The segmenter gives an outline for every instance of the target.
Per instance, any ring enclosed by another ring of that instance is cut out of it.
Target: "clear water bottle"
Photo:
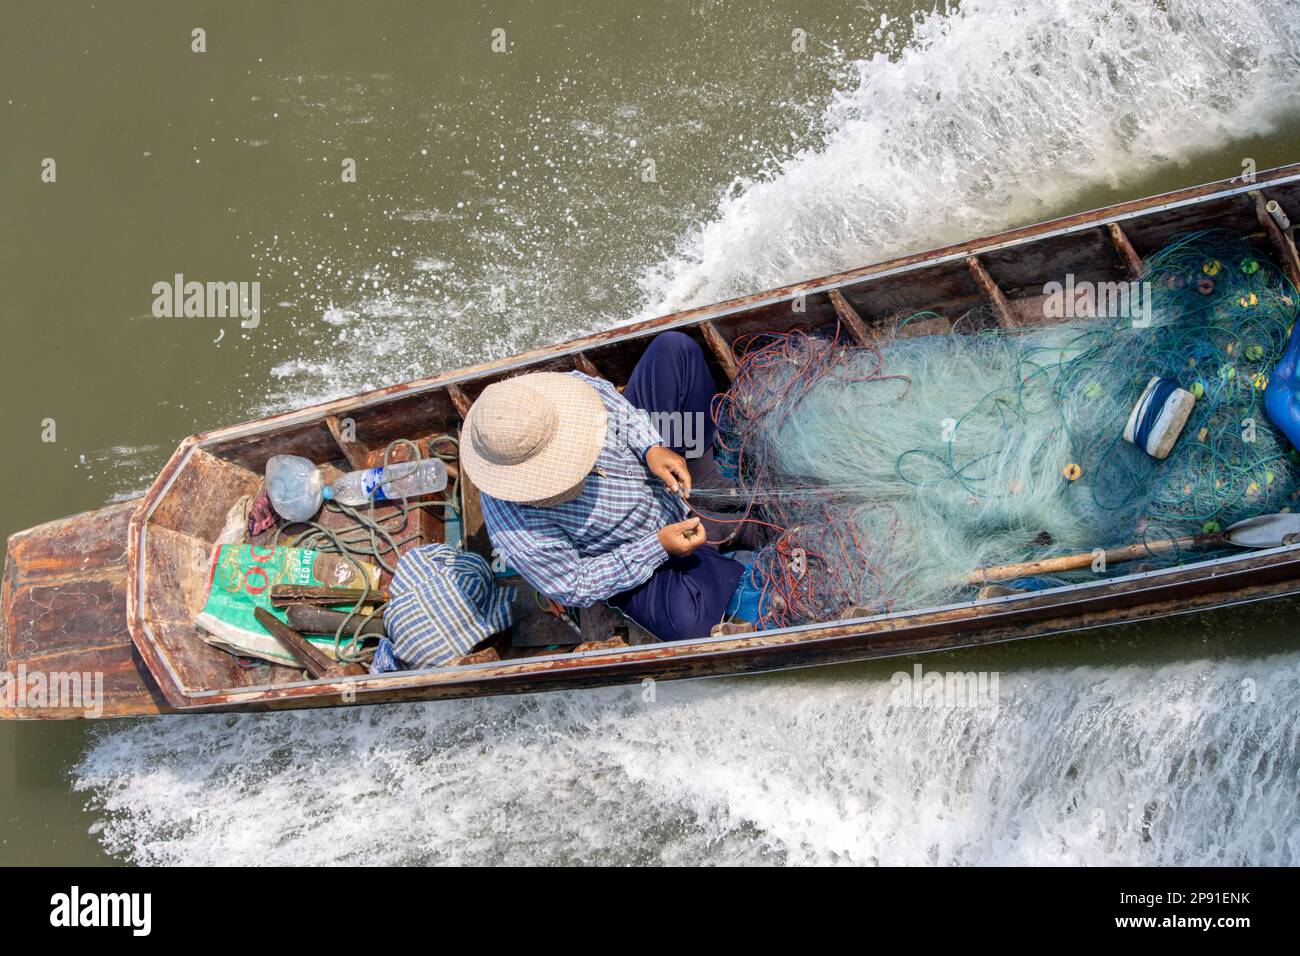
[[[415,462],[392,463],[387,468],[379,467],[351,472],[342,476],[323,491],[325,500],[333,499],[342,504],[354,507],[364,505],[371,501],[380,502],[423,496],[441,491],[447,486],[448,476],[444,462],[436,457]]]
[[[340,477],[331,485],[326,485],[320,469],[309,460],[300,456],[278,455],[268,459],[265,473],[269,498],[276,512],[287,521],[298,522],[310,520],[320,509],[324,501],[331,500],[353,507],[367,505],[372,499],[377,503],[432,494],[445,489],[448,479],[445,464],[439,459],[393,463],[386,469],[379,467],[350,472]]]

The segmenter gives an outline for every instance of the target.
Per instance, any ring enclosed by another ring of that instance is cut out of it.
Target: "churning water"
[[[1158,666],[1033,667],[1001,674],[997,706],[918,709],[885,673],[660,684],[650,703],[641,688],[281,716],[200,717],[141,724],[102,736],[78,770],[79,785],[93,790],[106,815],[101,836],[112,851],[149,863],[528,863],[763,862],[940,864],[1291,864],[1300,859],[1296,786],[1300,671],[1291,655],[1224,664],[1194,661]]]
[[[682,40],[682,63],[669,64],[654,95],[609,82],[597,90],[579,68],[506,123],[483,107],[485,133],[435,107],[410,107],[415,120],[393,126],[389,100],[411,93],[392,77],[286,76],[280,94],[323,118],[282,134],[326,152],[347,126],[383,127],[415,164],[431,148],[455,174],[431,197],[414,174],[396,174],[365,192],[345,235],[329,226],[331,207],[312,208],[297,227],[254,239],[264,282],[288,289],[281,358],[243,400],[268,410],[408,378],[607,325],[714,300],[1184,182],[1235,176],[1255,146],[1296,129],[1300,106],[1300,5],[1290,0],[1232,4],[1207,0],[969,0],[953,11],[870,15],[849,44],[811,42],[809,89],[771,107],[770,67],[740,59],[713,75],[700,72],[719,39]],[[112,853],[137,862],[694,862],[1295,864],[1300,861],[1300,664],[1287,614],[1247,612],[1124,632],[1132,641],[1080,664],[1056,642],[985,660],[1001,672],[998,707],[919,708],[899,698],[888,665],[660,686],[650,702],[640,688],[334,712],[158,720],[98,730],[73,776],[100,816],[95,832]],[[742,50],[770,32],[788,45],[787,21],[734,26]],[[1240,632],[1226,656],[1205,635],[1228,625]],[[1157,630],[1166,653],[1154,660],[1131,649]],[[702,2],[689,15],[715,27],[726,6]],[[637,175],[647,154],[659,157],[653,191]],[[469,83],[442,98],[474,101],[482,86]],[[699,156],[692,169],[674,176],[673,153]],[[926,666],[973,669],[960,654]],[[1275,636],[1253,651],[1252,628]]]

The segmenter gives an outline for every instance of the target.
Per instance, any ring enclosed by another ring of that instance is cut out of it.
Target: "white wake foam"
[[[102,840],[112,852],[141,863],[506,863],[787,862],[911,864],[1300,864],[1296,741],[1300,734],[1300,671],[1293,656],[1247,662],[1003,672],[998,708],[925,709],[900,701],[889,679],[852,673],[658,685],[655,702],[646,703],[641,688],[288,715],[185,718],[147,722],[102,735],[78,769],[77,782],[103,811]]]
[[[1160,168],[1228,147],[1235,139],[1269,133],[1280,119],[1300,111],[1300,7],[1292,0],[1227,5],[1216,0],[1038,0],[964,0],[959,11],[918,16],[911,41],[894,61],[882,53],[857,64],[859,85],[839,95],[826,116],[826,143],[790,157],[775,178],[737,180],[722,201],[718,215],[686,237],[677,253],[642,276],[646,316],[724,299],[1049,217],[1090,189],[1137,181]],[[1218,179],[1240,174],[1242,157],[1228,149]]]

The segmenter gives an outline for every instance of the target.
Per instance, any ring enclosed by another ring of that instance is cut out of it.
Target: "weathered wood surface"
[[[459,481],[463,543],[463,549],[479,554],[490,560],[493,550],[487,533],[481,505],[480,491],[463,469]]]
[[[288,652],[297,658],[312,678],[317,680],[359,676],[367,673],[367,669],[359,663],[347,663],[335,661],[290,626],[282,622],[267,610],[260,607],[255,609],[255,618],[281,645]]]
[[[976,256],[968,256],[966,263],[981,293],[991,306],[1000,325],[1004,328],[1013,328],[1021,324],[1017,319],[1007,297]]]
[[[708,347],[729,381],[735,378],[737,367],[733,351],[716,326],[712,321],[704,320],[698,325]]]
[[[126,620],[126,563],[128,522],[139,501],[129,501],[20,532],[9,539],[0,603],[0,670],[16,677],[22,672],[47,676],[90,673],[102,680],[102,716],[152,715],[171,711],[131,639]],[[13,699],[0,694],[0,719],[87,717],[86,708],[17,706],[16,689]]]
[[[1130,279],[1134,279],[1141,275],[1143,268],[1143,262],[1120,224],[1111,222],[1108,226],[1108,234],[1117,252],[1124,263],[1127,272]]]
[[[873,339],[864,320],[837,288],[829,291],[829,297],[836,314],[855,342],[859,345],[867,345],[872,343]]]
[[[339,588],[325,586],[286,584],[272,585],[270,598],[273,606],[284,607],[293,604],[312,604],[329,606],[343,604],[352,604],[366,597],[367,601],[380,602],[387,601],[388,595],[384,589]],[[355,575],[359,583],[365,583],[360,576]]]
[[[335,442],[353,470],[361,470],[370,467],[369,462],[371,452],[364,444],[346,437],[342,421],[337,415],[326,415],[325,420],[328,429]]]
[[[1296,288],[1300,290],[1300,258],[1292,232],[1282,230],[1266,208],[1267,200],[1263,192],[1255,191],[1249,194],[1258,220],[1267,235],[1277,254],[1285,274]],[[1283,210],[1287,209],[1285,204],[1279,203]]]
[[[304,638],[300,633],[281,621],[264,608],[258,607],[254,613],[256,619],[279,643],[286,652],[296,657],[313,678],[320,678],[326,675],[334,665],[334,661]]]
[[[235,462],[220,459],[187,438],[168,462],[153,486],[157,498],[146,497],[131,517],[129,533],[127,608],[128,623],[147,622],[144,628],[131,627],[136,647],[170,702],[183,699],[175,688],[258,686],[297,679],[295,669],[267,664],[251,668],[240,667],[232,655],[207,643],[193,621],[205,600],[210,575],[213,544],[229,510],[242,495],[251,493],[262,482],[259,475]],[[330,461],[339,454],[321,423],[329,444],[316,461]]]
[[[462,420],[467,416],[472,405],[472,401],[462,388],[455,384],[446,386],[457,414]]]
[[[594,363],[583,353],[579,352],[574,357],[575,368],[584,374],[596,378],[602,378],[604,377]]]
[[[1095,552],[1086,552],[979,569],[967,576],[967,584],[980,585],[1086,568],[1094,564],[1100,556]],[[1128,562],[1171,552],[1197,552],[1228,546],[1226,538],[1221,534],[1203,534],[1176,539],[1163,539],[1106,549],[1100,553],[1106,566]]]

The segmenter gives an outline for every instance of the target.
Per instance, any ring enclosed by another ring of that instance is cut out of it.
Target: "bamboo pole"
[[[967,577],[967,583],[977,585],[1010,580],[1017,578],[1087,568],[1099,557],[1095,551],[976,570]],[[1226,544],[1227,540],[1222,534],[1207,534],[1175,539],[1164,539],[1147,543],[1138,543],[1105,550],[1101,555],[1107,565],[1183,550],[1204,550]]]

